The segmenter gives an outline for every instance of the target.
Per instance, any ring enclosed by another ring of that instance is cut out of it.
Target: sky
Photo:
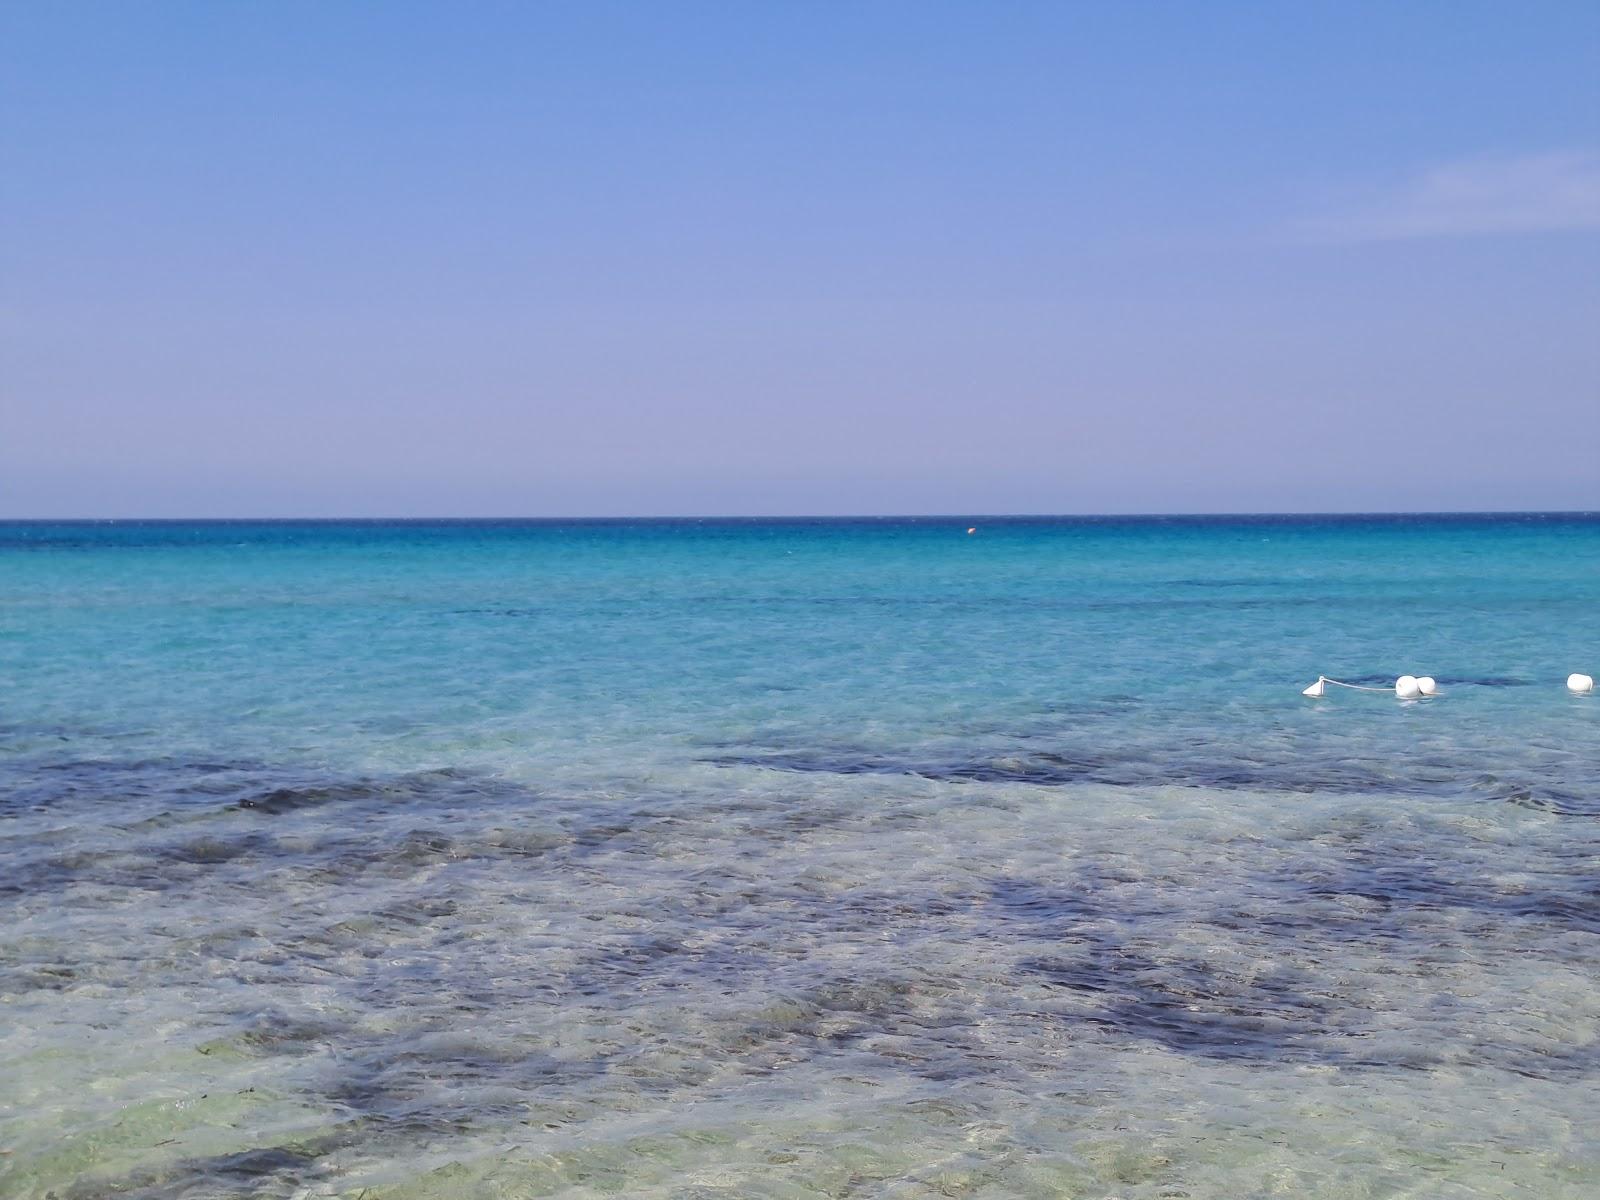
[[[101,3],[0,1],[0,517],[468,516],[1600,509],[1600,4],[1582,0],[1427,3],[793,2]]]

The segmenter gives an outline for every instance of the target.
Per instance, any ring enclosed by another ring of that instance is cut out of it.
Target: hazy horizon
[[[585,513],[542,514],[486,513],[456,515],[331,514],[316,516],[257,515],[170,516],[0,516],[0,524],[84,524],[149,523],[154,524],[315,523],[463,523],[705,522],[904,521],[1008,521],[1183,520],[1277,518],[1392,518],[1551,517],[1600,517],[1600,509],[1348,510],[1243,511],[1165,511],[1047,512],[886,512],[589,514]]]

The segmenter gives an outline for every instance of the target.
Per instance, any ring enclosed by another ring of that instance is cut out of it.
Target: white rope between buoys
[[[1360,691],[1395,694],[1399,699],[1410,700],[1437,696],[1439,692],[1437,682],[1430,676],[1417,677],[1405,675],[1398,678],[1392,687],[1375,687],[1348,683],[1320,675],[1317,681],[1303,690],[1302,695],[1320,699],[1325,693],[1326,686],[1331,685]]]
[[[1356,685],[1320,676],[1317,683],[1311,686],[1316,687],[1323,685],[1332,685],[1353,690],[1388,693],[1393,689],[1388,687],[1376,687]],[[1310,688],[1304,694],[1311,694]]]

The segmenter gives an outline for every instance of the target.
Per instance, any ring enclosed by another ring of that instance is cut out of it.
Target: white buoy
[[[1398,678],[1394,686],[1396,696],[1401,699],[1418,699],[1422,694],[1416,677],[1409,675],[1405,675]]]
[[[1572,692],[1580,694],[1587,694],[1594,692],[1595,681],[1589,674],[1573,673],[1567,678],[1566,685]]]
[[[1320,677],[1317,681],[1303,690],[1302,694],[1308,697],[1319,698],[1325,695],[1326,684],[1324,677]]]
[[[1433,677],[1424,676],[1422,677],[1417,677],[1416,682],[1421,695],[1430,697],[1438,695],[1438,687],[1437,683]]]

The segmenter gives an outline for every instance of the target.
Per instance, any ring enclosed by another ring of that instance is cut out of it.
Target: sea
[[[1569,692],[1569,673],[1600,675],[1600,514],[1353,516],[0,523],[0,1193],[6,1200],[595,1197],[1582,1198],[1600,1196],[1600,696]],[[1434,676],[1440,695],[1406,703],[1391,688],[1399,674]],[[1301,695],[1321,675],[1377,690]]]

